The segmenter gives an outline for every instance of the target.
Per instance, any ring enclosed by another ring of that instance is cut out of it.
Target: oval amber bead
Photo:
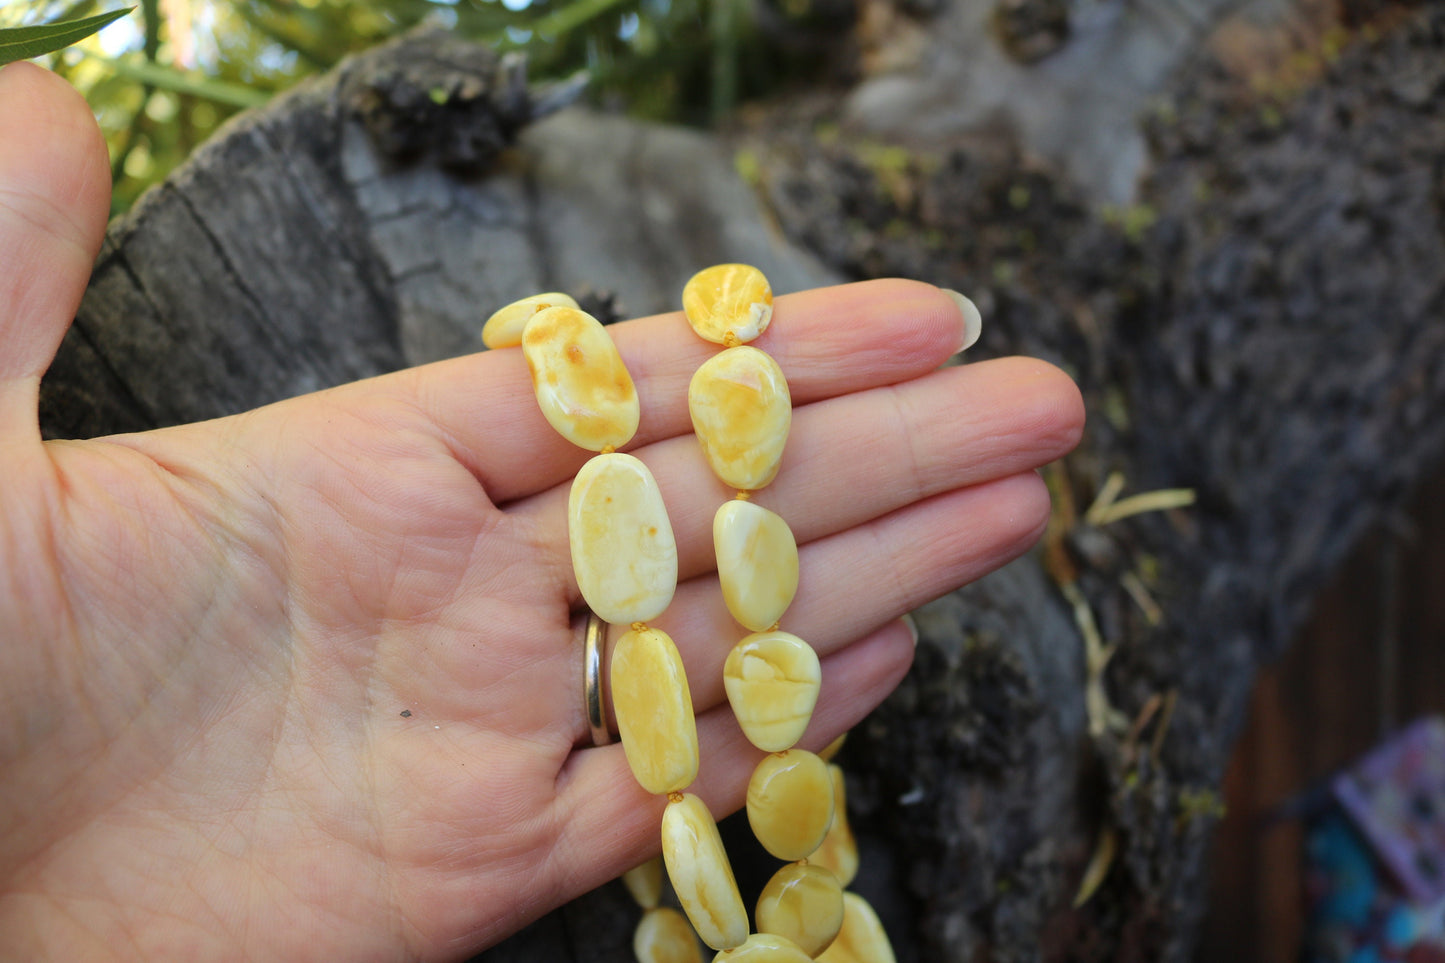
[[[650,860],[625,872],[621,878],[625,886],[636,903],[645,910],[657,907],[661,898],[662,884],[662,868],[660,856]]]
[[[854,893],[844,893],[844,918],[842,927],[836,939],[824,952],[817,957],[818,963],[895,963],[895,956],[885,931],[871,906],[861,897]]]
[[[582,448],[593,451],[621,447],[634,436],[640,419],[640,406],[634,383],[609,335],[597,319],[573,307],[551,307],[532,316],[522,334],[522,344],[538,403],[545,418],[564,438]]]
[[[833,788],[827,764],[813,753],[797,748],[764,757],[755,769],[748,786],[746,807],[749,823],[759,842],[775,857],[789,861],[806,858],[815,851],[824,839],[833,818]]]
[[[670,880],[681,905],[701,939],[715,950],[737,947],[748,938],[748,919],[721,839],[711,813],[697,796],[686,794],[666,805],[662,822],[662,851]]]
[[[594,456],[579,470],[569,493],[568,530],[573,567],[581,594],[593,612],[609,623],[624,625],[652,619],[668,607],[677,583],[677,550],[666,508],[654,477],[639,459],[621,452]]]
[[[637,781],[649,792],[663,794],[680,791],[692,782],[698,771],[699,749],[691,697],[681,657],[668,634],[651,627],[626,632],[615,645],[611,661],[610,678],[613,703],[625,755]]]
[[[856,876],[859,864],[858,849],[847,819],[846,800],[846,785],[843,769],[831,763],[828,767],[833,789],[834,815],[831,826],[822,844],[809,858],[809,863],[826,868],[833,873],[843,887],[848,886]]]
[[[547,308],[561,306],[578,308],[577,302],[568,295],[558,292],[549,292],[523,298],[509,304],[492,314],[484,324],[481,334],[482,341],[489,348],[495,349],[518,346],[522,341],[522,332],[533,315]]]
[[[775,934],[760,933],[752,935],[741,945],[733,949],[720,952],[714,958],[713,963],[812,963],[812,957],[795,944],[785,938]]]
[[[691,419],[702,450],[715,474],[728,485],[743,490],[757,490],[767,485],[778,472],[791,423],[791,396],[781,369],[771,357],[758,349],[742,346],[724,350],[702,364],[691,379],[688,396]]]
[[[766,329],[771,320],[773,299],[770,286],[762,272],[754,267],[742,264],[721,264],[704,269],[693,276],[685,285],[682,296],[684,311],[691,326],[699,336],[714,343],[725,344],[731,341],[738,344],[752,341]]]
[[[806,729],[818,696],[821,679],[819,659],[812,648],[800,637],[781,631],[768,631],[745,636],[731,651],[724,665],[724,683],[729,702],[744,733],[754,746],[769,752],[781,751],[794,745]]]
[[[760,632],[776,624],[793,600],[799,580],[799,562],[796,541],[787,523],[778,515],[750,501],[734,499],[724,503],[715,514],[713,533],[718,574],[725,603],[735,619],[750,630]]]
[[[638,963],[702,963],[702,955],[693,931],[686,918],[679,912],[667,907],[651,908],[645,913],[634,932],[633,943],[634,954]]]
[[[783,867],[769,881],[763,890],[756,908],[756,920],[759,931],[779,935],[790,940],[811,957],[815,956],[833,942],[841,927],[843,918],[843,891],[835,876],[828,869],[809,863],[794,863]]]

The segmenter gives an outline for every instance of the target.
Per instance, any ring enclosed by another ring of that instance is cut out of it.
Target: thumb
[[[22,61],[0,69],[0,435],[36,431],[38,380],[51,361],[78,305],[103,235],[109,206],[110,179],[106,145],[89,108],[79,94],[55,74]]]

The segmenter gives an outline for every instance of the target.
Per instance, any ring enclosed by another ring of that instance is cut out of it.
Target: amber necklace
[[[791,398],[781,369],[769,355],[749,345],[772,321],[771,287],[757,268],[729,263],[698,272],[683,290],[684,311],[696,334],[724,349],[699,368],[689,387],[689,409],[697,439],[714,474],[738,492],[715,515],[713,531],[719,581],[728,611],[750,632],[733,647],[724,666],[724,687],[740,726],[751,743],[769,754],[758,763],[747,789],[748,820],[761,844],[785,864],[765,886],[755,913],[759,932],[749,936],[748,919],[714,819],[701,799],[684,791],[697,775],[699,753],[690,691],[679,653],[669,635],[649,625],[670,603],[678,578],[676,546],[657,483],[641,460],[615,451],[633,438],[640,413],[635,387],[604,327],[563,294],[537,295],[508,305],[489,319],[482,333],[488,348],[522,344],[542,414],[564,438],[597,454],[579,470],[569,494],[568,522],[573,567],[582,596],[597,618],[629,627],[614,646],[610,669],[614,709],[629,766],[643,789],[669,797],[662,821],[662,849],[672,887],[697,934],[728,963],[805,963],[815,957],[827,963],[892,963],[893,955],[876,916],[861,898],[841,891],[857,870],[857,855],[845,822],[842,773],[822,757],[795,747],[810,721],[822,678],[818,658],[806,641],[778,628],[799,584],[797,543],[784,519],[750,500],[777,475],[791,422]],[[649,863],[624,878],[645,913],[633,943],[640,963],[700,961],[691,934],[676,912],[659,906],[660,873]]]

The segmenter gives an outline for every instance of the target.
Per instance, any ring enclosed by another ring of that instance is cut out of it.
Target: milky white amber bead
[[[795,596],[799,578],[799,562],[796,541],[787,523],[777,514],[749,501],[735,499],[724,502],[715,515],[713,533],[718,574],[725,603],[735,619],[754,632],[766,630],[777,623]]]
[[[702,450],[715,474],[730,487],[746,490],[757,490],[767,485],[777,474],[791,424],[792,406],[790,393],[781,369],[768,354],[746,345],[722,350],[699,367],[690,382],[688,396],[691,419]]]
[[[833,789],[827,763],[811,752],[796,748],[765,757],[755,769],[748,786],[746,807],[749,823],[759,842],[775,857],[789,861],[807,858],[822,843],[833,818]]]
[[[552,307],[534,314],[527,322],[521,341],[539,406],[546,420],[568,441],[590,451],[621,447],[634,436],[640,419],[640,407],[634,384],[608,332],[594,317],[571,307]]]
[[[667,907],[657,907],[647,910],[634,932],[633,944],[634,954],[638,963],[702,963],[702,955],[692,928],[685,917],[677,911]]]
[[[757,268],[742,264],[722,264],[704,269],[693,276],[684,287],[682,302],[689,323],[700,337],[715,343],[726,343],[730,333],[735,344],[751,342],[766,329],[772,318],[772,291],[764,275]]]
[[[699,762],[699,749],[690,692],[681,657],[669,635],[651,627],[627,631],[615,644],[611,661],[610,678],[613,703],[625,755],[637,781],[649,792],[660,794],[680,791],[695,779]]]
[[[568,530],[573,568],[581,593],[591,610],[608,623],[625,624],[653,619],[668,607],[677,583],[677,550],[665,505],[653,475],[639,459],[623,453],[608,453],[591,458],[579,471],[569,493]]]
[[[836,939],[817,959],[821,963],[895,963],[895,957],[885,931],[872,908],[862,897],[847,891],[844,895],[844,918],[842,927]]]
[[[658,906],[662,889],[662,868],[660,856],[654,858],[624,873],[622,877],[622,881],[637,904],[644,909],[651,909]]]
[[[828,768],[832,783],[834,800],[834,817],[830,828],[821,845],[809,858],[810,864],[821,866],[831,871],[837,878],[841,886],[847,887],[856,877],[859,864],[859,857],[855,839],[847,820],[846,807],[846,785],[843,771],[840,767],[830,764]]]
[[[833,942],[841,927],[844,913],[842,888],[830,870],[808,863],[792,863],[780,869],[764,887],[756,908],[756,920],[758,931],[779,935],[790,940],[811,957],[815,956]]]
[[[512,347],[522,344],[522,331],[533,315],[549,307],[561,306],[577,308],[577,303],[571,296],[558,292],[549,292],[523,298],[509,304],[492,314],[484,324],[481,334],[483,344],[492,349]]]
[[[805,732],[817,699],[821,680],[820,661],[810,645],[799,637],[783,631],[766,631],[745,636],[729,653],[724,666],[724,683],[729,702],[742,730],[752,744],[765,751],[775,752],[792,747]]]
[[[662,819],[662,852],[672,886],[687,916],[703,941],[715,950],[737,947],[748,938],[748,919],[722,841],[710,812],[697,796],[687,794],[668,803]]]
[[[812,963],[812,957],[786,938],[774,934],[761,933],[752,935],[741,945],[733,949],[720,952],[714,958],[713,963]]]

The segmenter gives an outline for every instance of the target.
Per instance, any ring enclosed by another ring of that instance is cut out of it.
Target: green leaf
[[[261,106],[270,100],[268,93],[243,86],[192,75],[167,65],[113,59],[85,51],[86,56],[106,65],[118,76],[154,87],[227,105],[245,108]]]
[[[564,35],[627,0],[576,0],[569,4],[529,22],[518,24],[536,35],[548,37]],[[498,32],[488,39],[492,44],[503,46],[515,46],[504,32]]]
[[[60,50],[89,36],[134,10],[134,6],[77,20],[30,26],[0,29],[0,66],[16,61],[29,59]]]

